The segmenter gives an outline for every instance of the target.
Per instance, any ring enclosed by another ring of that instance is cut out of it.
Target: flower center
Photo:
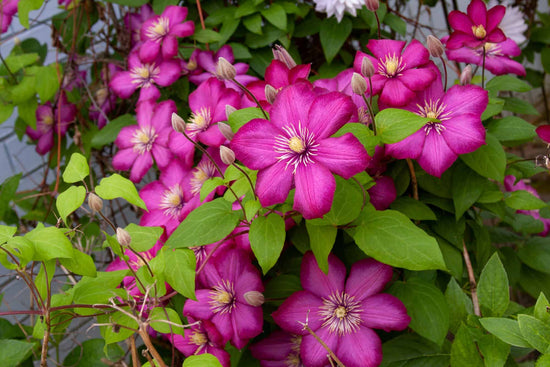
[[[395,54],[391,55],[386,55],[384,60],[378,64],[378,73],[388,78],[393,78],[391,77],[399,76],[404,69],[405,65],[402,60],[402,58],[397,56]]]
[[[473,26],[472,27],[472,31],[474,34],[476,38],[481,39],[485,38],[487,34],[487,33],[483,25],[479,24],[481,25]]]
[[[196,332],[193,332],[190,338],[191,342],[196,345],[201,346],[202,346],[208,343],[208,339],[205,334],[199,331],[194,331]]]
[[[165,35],[169,33],[170,27],[170,22],[168,18],[164,17],[159,17],[157,21],[152,24],[147,31],[147,37],[155,41],[161,40]]]
[[[194,136],[199,133],[206,130],[209,127],[212,120],[210,110],[208,107],[201,107],[198,112],[193,112],[185,129],[189,132],[189,135]]]
[[[142,154],[151,150],[154,142],[157,136],[153,127],[143,127],[136,130],[133,135],[131,141],[134,145],[133,150],[139,154]]]
[[[358,331],[361,320],[360,313],[362,312],[359,301],[355,301],[355,297],[343,292],[339,293],[333,293],[327,298],[323,299],[323,306],[320,307],[319,314],[323,321],[322,327],[327,327],[331,333],[337,332],[340,336]]]
[[[49,126],[53,125],[54,121],[52,116],[51,115],[47,115],[43,117],[42,122],[44,125]]]
[[[203,161],[194,169],[193,173],[193,177],[190,181],[191,187],[191,192],[194,196],[199,193],[205,181],[215,176],[216,171],[215,167],[213,163],[209,161]]]
[[[141,87],[149,87],[154,80],[158,75],[160,73],[160,69],[156,65],[152,64],[145,64],[140,66],[132,68],[130,71],[132,79],[132,83],[137,84]]]
[[[210,293],[210,301],[209,303],[214,314],[215,313],[230,313],[235,306],[236,299],[233,285],[234,284],[227,280],[222,280]]]
[[[159,207],[164,210],[164,214],[172,217],[177,220],[179,214],[184,206],[184,198],[183,191],[180,185],[176,184],[169,189],[164,191],[161,200]]]
[[[307,164],[314,163],[312,157],[315,156],[318,149],[319,144],[315,142],[315,136],[299,123],[298,125],[298,129],[293,125],[288,125],[283,128],[284,133],[276,137],[274,147],[275,151],[280,154],[277,160],[285,160],[287,163],[287,167],[292,164],[294,167],[294,174],[299,164],[307,165]]]
[[[431,100],[425,101],[425,106],[417,105],[418,110],[417,114],[423,117],[429,118],[435,120],[427,123],[424,127],[427,136],[433,129],[439,134],[447,128],[441,123],[449,119],[449,112],[445,111],[447,105],[440,103],[439,99],[435,100],[429,99]]]
[[[193,58],[192,58],[188,61],[187,65],[187,69],[190,71],[191,71],[195,70],[198,66],[197,61]]]

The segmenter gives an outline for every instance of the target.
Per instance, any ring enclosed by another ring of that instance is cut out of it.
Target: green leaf
[[[380,137],[383,143],[389,144],[398,142],[406,138],[414,133],[431,121],[431,119],[422,117],[412,112],[400,109],[388,108],[380,112],[375,116],[375,120],[377,133]]]
[[[384,23],[388,25],[393,30],[399,34],[403,36],[406,36],[407,26],[404,20],[397,16],[391,13],[388,13],[384,18]]]
[[[526,348],[531,348],[531,346],[522,335],[518,322],[515,320],[504,318],[490,317],[480,318],[479,321],[486,330],[500,339],[506,343],[514,346]]]
[[[494,97],[494,98],[489,97],[489,100],[487,108],[486,108],[481,117],[482,121],[484,121],[502,112],[502,111],[504,107],[504,101],[503,99]]]
[[[446,269],[440,249],[435,239],[413,224],[405,215],[393,210],[378,211],[370,210],[361,213],[362,222],[358,226],[353,236],[360,249],[370,256],[383,263],[397,267],[401,267],[412,270]]]
[[[537,350],[542,353],[546,353],[550,345],[550,326],[530,315],[520,314],[518,316],[518,320],[519,328],[525,340]]]
[[[224,186],[224,181],[225,180],[220,177],[212,177],[208,179],[202,184],[200,191],[200,201],[204,201],[207,196],[213,191],[220,186]]]
[[[545,47],[547,48],[542,49],[541,54],[541,59],[542,65],[544,69],[545,73],[550,73],[550,47]]]
[[[117,174],[101,179],[100,184],[95,188],[95,193],[102,198],[106,200],[110,200],[118,198],[122,198],[131,203],[145,210],[147,209],[144,202],[140,197],[134,184],[129,180]]]
[[[336,19],[332,17],[322,21],[321,27],[319,33],[320,42],[326,59],[328,63],[331,63],[335,56],[337,55],[344,43],[351,33],[352,29],[352,23],[350,19],[345,16],[339,24]]]
[[[11,98],[14,103],[19,105],[24,103],[30,99],[35,99],[36,87],[36,77],[30,72],[25,75],[21,81],[16,85],[11,88]]]
[[[537,359],[535,367],[550,367],[550,354],[546,354],[542,355]]]
[[[149,1],[147,0],[107,0],[105,1],[109,2],[126,6],[134,7],[138,7],[143,5],[147,3]]]
[[[284,31],[288,30],[287,29],[287,14],[283,7],[277,3],[271,3],[270,7],[262,10],[261,11],[262,16],[267,19],[267,21],[274,25],[276,27]]]
[[[79,208],[84,202],[86,195],[86,189],[82,186],[70,186],[67,190],[62,193],[58,195],[56,202],[56,206],[63,221],[67,224],[67,216]]]
[[[482,314],[486,316],[500,316],[504,314],[509,304],[509,288],[508,277],[500,259],[498,253],[494,253],[483,269],[480,276],[478,284],[478,296]]]
[[[543,43],[550,44],[550,26],[546,26],[544,27],[538,27],[534,28],[531,34],[531,36],[529,40],[533,42],[539,42]]]
[[[36,111],[38,104],[36,98],[32,98],[17,104],[19,116],[26,124],[32,128],[36,128]]]
[[[88,163],[86,157],[79,153],[73,153],[63,173],[63,180],[68,183],[73,183],[81,181],[89,175],[89,168]]]
[[[312,224],[319,225],[331,225],[336,226],[348,224],[357,218],[361,211],[364,199],[360,188],[353,180],[346,180],[336,175],[336,189],[333,200],[331,210],[321,218],[308,221]]]
[[[492,335],[484,335],[478,340],[477,344],[481,353],[483,356],[484,365],[487,367],[503,367],[505,364],[508,356],[510,352],[510,346],[502,341],[496,337]]]
[[[11,254],[19,259],[19,268],[24,268],[34,257],[35,252],[33,243],[27,239],[21,236],[17,236],[9,239],[7,243],[2,246],[5,250],[11,252]],[[14,264],[11,258],[9,260],[5,251],[0,251],[0,263],[8,269],[12,270],[17,269],[17,265]]]
[[[243,20],[243,24],[249,31],[259,35],[262,35],[262,18],[260,14],[256,13],[246,17]]]
[[[235,18],[239,18],[255,13],[259,3],[253,0],[246,0],[239,4],[238,8],[235,12]]]
[[[2,360],[2,367],[17,367],[29,357],[31,356],[33,347],[36,345],[33,343],[20,340],[0,339],[0,360]]]
[[[55,227],[46,227],[40,226],[27,233],[24,238],[30,241],[34,244],[35,252],[35,256],[33,260],[42,261],[59,258],[72,258],[73,254],[73,248],[71,243],[62,231]]]
[[[457,164],[453,172],[452,191],[456,219],[460,218],[478,199],[482,193],[486,179],[479,175],[467,166],[464,164]]]
[[[521,118],[514,116],[508,116],[501,119],[497,119],[490,123],[488,127],[488,132],[494,135],[499,141],[508,146],[513,146],[530,141],[537,136],[534,126]]]
[[[526,241],[524,246],[520,247],[517,253],[522,262],[534,269],[546,273],[550,273],[550,268],[548,264],[550,264],[550,239],[545,237],[533,237]]]
[[[16,194],[22,175],[21,173],[12,176],[5,179],[0,187],[0,220],[4,218],[5,213],[10,209],[10,203],[14,198]]]
[[[92,277],[96,277],[97,272],[94,260],[91,256],[80,251],[74,248],[72,258],[63,258],[59,259],[62,265],[75,274]]]
[[[550,304],[544,293],[541,292],[539,296],[535,305],[534,312],[534,316],[538,319],[544,322],[548,325],[550,325]]]
[[[193,355],[188,357],[184,360],[183,367],[222,367],[222,366],[218,359],[214,356],[210,354],[206,353],[205,354]]]
[[[462,322],[466,322],[467,316],[473,313],[473,307],[471,299],[468,297],[460,287],[454,278],[451,278],[446,289],[445,294],[446,302],[449,307],[450,325],[449,330],[456,334]]]
[[[104,339],[89,339],[91,340],[86,340],[81,344],[76,346],[65,358],[63,362],[63,366],[93,367],[104,367],[107,365],[101,360],[107,358],[104,351],[105,343]]]
[[[33,64],[37,62],[40,58],[38,54],[36,53],[16,54],[12,53],[7,57],[5,59],[5,63],[9,69],[12,73],[16,73],[20,70],[25,67]],[[8,73],[5,66],[1,64],[0,69],[0,75],[8,75]]]
[[[505,199],[505,203],[510,207],[517,210],[531,210],[540,209],[546,207],[547,205],[546,203],[531,193],[525,190],[518,190],[510,193],[510,196]]]
[[[226,44],[227,42],[238,28],[241,19],[237,19],[233,16],[237,8],[227,7],[222,9],[225,14],[224,18],[223,23],[219,32],[220,36],[219,44]],[[233,48],[235,58],[238,59],[242,57],[235,52],[235,48],[231,47]]]
[[[218,198],[210,202],[203,204],[191,212],[172,234],[165,244],[168,248],[176,248],[198,246],[209,244],[219,241],[232,232],[240,220],[240,213],[232,210],[232,204],[222,198]]]
[[[261,119],[265,119],[265,117],[260,109],[256,107],[250,107],[248,108],[240,109],[230,114],[228,118],[228,123],[231,127],[233,132],[237,132],[239,128],[245,124],[253,119],[259,118]]]
[[[39,9],[43,5],[43,0],[21,0],[18,4],[18,12],[19,21],[25,28],[29,29],[29,13],[30,11]]]
[[[13,113],[14,109],[14,105],[12,104],[0,104],[0,124],[4,122],[10,118]]]
[[[479,330],[470,327],[462,323],[456,334],[451,347],[451,366],[456,367],[484,367],[484,364],[477,348],[476,341],[481,336]]]
[[[124,277],[128,275],[129,271],[127,270],[117,270],[119,271],[98,272],[96,277],[83,276],[79,282],[73,287],[73,302],[76,304],[86,304],[90,305],[102,303],[108,303],[109,299],[119,296],[120,289],[116,289],[122,281]],[[96,313],[98,310],[91,308],[76,308],[74,312],[84,315],[90,315]]]
[[[506,155],[498,139],[489,133],[487,133],[486,139],[487,145],[483,145],[475,151],[471,153],[460,155],[461,160],[483,177],[492,178],[502,183],[504,179],[504,174],[506,166]]]
[[[195,280],[196,260],[193,251],[188,249],[180,249],[172,250],[165,246],[162,250],[164,254],[164,260],[165,264],[164,273],[167,283],[179,293],[188,298],[195,299]]]
[[[427,366],[434,367],[448,367],[450,362],[448,353],[444,353],[438,345],[426,339],[414,334],[405,334],[391,339],[383,344],[383,360],[379,367],[423,367]]]
[[[132,240],[130,246],[138,252],[143,252],[147,251],[153,247],[159,239],[163,232],[163,228],[161,227],[140,226],[133,223],[130,223],[126,228]]]
[[[372,131],[365,125],[361,123],[348,123],[343,126],[339,131],[332,136],[338,137],[343,135],[347,133],[352,133],[365,147],[369,155],[372,156],[374,155],[376,146],[380,143],[379,136],[374,136]]]
[[[420,335],[441,346],[447,334],[449,326],[449,310],[444,296],[439,289],[432,284],[425,281],[419,278],[412,278],[405,282],[397,282],[393,284],[389,291],[403,302],[411,319],[410,328]]]
[[[99,324],[108,324],[110,325],[100,327],[101,335],[107,345],[125,340],[134,334],[135,330],[137,331],[138,325],[135,319],[119,311],[118,311],[105,315],[101,315],[97,317]],[[121,308],[127,312],[132,312],[129,307],[123,307]]]
[[[503,99],[505,100],[504,106],[504,110],[516,113],[530,115],[540,115],[536,108],[529,102],[518,98],[512,97],[508,97]]]
[[[217,42],[221,40],[221,35],[217,32],[211,29],[196,29],[195,32],[192,37],[195,41],[202,43],[212,43]]]
[[[265,287],[264,296],[268,299],[281,299],[280,303],[282,303],[282,300],[288,298],[292,294],[297,291],[302,290],[301,283],[299,277],[295,275],[286,274],[282,274],[273,278],[267,283]]]
[[[55,95],[59,88],[59,84],[58,71],[62,75],[62,71],[57,69],[55,64],[51,64],[47,66],[40,67],[39,72],[35,73],[36,81],[36,91],[40,97],[41,103],[45,103],[47,101],[52,99]]]
[[[488,81],[486,85],[486,89],[490,92],[495,93],[501,91],[528,92],[533,88],[529,84],[522,80],[521,80],[514,76],[508,75],[500,75],[502,76],[497,76]]]
[[[337,228],[330,225],[315,225],[310,222],[312,221],[306,221],[306,226],[309,237],[310,246],[315,256],[318,266],[324,273],[328,274],[328,257],[336,240]]]
[[[99,149],[106,145],[114,142],[120,131],[123,127],[137,124],[135,117],[129,114],[125,114],[118,117],[112,120],[103,128],[96,133],[91,140],[91,144],[93,148]]]
[[[183,327],[179,327],[174,325],[171,325],[165,322],[161,322],[164,320],[180,325],[182,325],[181,319],[176,311],[170,308],[162,307],[155,307],[151,312],[149,316],[151,322],[150,324],[153,329],[161,333],[168,334],[174,333],[184,336],[184,331]]]
[[[161,15],[163,11],[167,6],[174,5],[178,5],[179,1],[177,0],[153,0],[152,3],[153,7],[153,11],[158,15]]]
[[[264,274],[277,262],[284,245],[286,235],[285,228],[285,224],[283,218],[279,215],[275,213],[271,213],[267,217],[259,216],[250,224],[249,237],[252,250],[261,267]]]
[[[17,227],[6,226],[4,225],[0,225],[0,244],[2,244],[6,242],[13,237],[13,236],[17,231]]]
[[[397,210],[405,215],[409,218],[415,220],[435,220],[437,219],[433,211],[425,204],[420,201],[414,199],[406,196],[400,196],[390,205],[391,209]]]

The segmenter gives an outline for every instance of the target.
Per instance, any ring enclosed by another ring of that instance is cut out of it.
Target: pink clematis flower
[[[337,92],[316,95],[309,83],[302,82],[286,87],[278,93],[271,112],[271,121],[256,118],[241,127],[231,142],[231,146],[237,158],[250,169],[259,170],[256,186],[256,192],[263,206],[268,206],[284,202],[293,186],[295,186],[294,209],[300,212],[307,219],[320,218],[330,210],[335,190],[335,179],[331,173],[335,173],[347,179],[364,170],[367,163],[367,154],[363,146],[356,137],[349,133],[337,138],[331,136],[350,120],[355,106],[349,97]]]
[[[380,94],[379,102],[392,107],[399,107],[405,105],[415,97],[415,93],[426,89],[436,77],[430,65],[429,52],[419,41],[414,40],[405,48],[405,41],[371,39],[367,45],[368,49],[373,53],[374,57],[368,55],[360,51],[357,52],[354,63],[354,70],[360,74],[363,57],[367,57],[373,65],[376,72],[372,77],[372,94]]]
[[[537,126],[536,131],[537,135],[545,142],[548,144],[550,144],[550,125],[542,125],[538,127]]]
[[[156,100],[160,96],[160,92],[155,85],[156,84],[165,87],[171,85],[179,78],[182,69],[179,62],[173,60],[155,61],[148,63],[141,61],[138,54],[135,50],[128,57],[128,71],[121,71],[114,75],[109,85],[120,98],[128,98],[140,87],[140,94],[139,101],[150,100]]]
[[[0,27],[1,33],[6,32],[8,28],[12,21],[14,15],[17,13],[19,0],[0,0]]]
[[[447,49],[446,54],[449,60],[469,63],[481,66],[483,65],[483,48],[485,48],[485,68],[495,75],[502,75],[512,73],[521,76],[525,76],[526,72],[523,65],[511,59],[520,55],[521,51],[517,44],[511,39],[507,39],[499,43],[492,43],[488,42],[476,48],[463,47],[456,49]]]
[[[375,185],[371,187],[367,190],[370,197],[370,201],[373,206],[378,210],[383,210],[387,209],[396,198],[397,194],[394,182],[392,178],[388,176],[381,176],[375,178]]]
[[[260,365],[263,367],[302,367],[304,366],[300,357],[300,347],[302,336],[300,335],[292,334],[282,330],[277,330],[261,341],[250,346],[251,353],[256,359],[260,360]]]
[[[74,121],[77,111],[76,106],[68,102],[64,93],[62,93],[55,108],[52,107],[50,101],[45,104],[37,107],[36,112],[36,121],[37,119],[36,130],[27,125],[26,133],[31,139],[38,140],[36,148],[37,153],[44,155],[48,153],[52,148],[54,144],[54,137],[58,135],[61,137],[65,135],[71,122]]]
[[[402,302],[393,295],[380,293],[392,277],[393,272],[391,267],[371,259],[360,260],[353,265],[347,278],[345,265],[334,255],[329,255],[329,268],[328,275],[323,273],[317,264],[313,252],[307,252],[303,258],[300,277],[304,290],[292,294],[272,315],[276,323],[288,332],[302,336],[300,348],[300,357],[305,367],[322,367],[328,364],[327,351],[304,327],[306,323],[315,333],[335,354],[346,367],[371,367],[378,366],[382,359],[382,349],[380,339],[372,329],[395,330],[403,330],[409,325],[410,319]]]
[[[453,164],[459,154],[471,153],[485,143],[485,130],[481,121],[481,115],[488,105],[488,92],[479,87],[472,85],[461,86],[457,84],[444,93],[441,80],[439,77],[430,88],[418,94],[417,98],[404,108],[424,117],[432,118],[434,122],[430,122],[414,134],[399,142],[386,145],[386,153],[398,159],[412,158],[417,160],[421,167],[429,174],[438,177]]]
[[[140,47],[139,55],[142,61],[147,62],[153,62],[161,53],[164,60],[170,59],[177,55],[178,48],[177,37],[183,38],[194,34],[194,23],[191,21],[184,22],[188,12],[187,8],[173,5],[170,5],[165,8],[161,15],[155,15],[144,22],[141,28],[141,39],[143,43]]]
[[[116,138],[115,143],[119,149],[113,158],[112,163],[114,168],[118,170],[131,170],[130,175],[130,180],[138,183],[152,166],[154,157],[157,164],[161,169],[167,166],[172,158],[173,154],[168,148],[168,141],[170,134],[173,130],[171,124],[171,115],[177,110],[174,101],[168,100],[157,104],[148,100],[139,103],[136,109],[137,115],[137,125],[123,127]]]
[[[450,36],[446,46],[449,49],[456,49],[465,46],[475,48],[480,46],[487,42],[496,43],[505,41],[506,37],[503,32],[498,26],[504,16],[506,9],[504,6],[498,5],[493,7],[488,11],[485,3],[481,0],[472,0],[467,9],[467,14],[456,10],[450,12],[448,18],[451,27],[455,30]]]
[[[131,46],[135,46],[137,44],[141,42],[140,30],[144,22],[150,18],[156,16],[150,4],[143,4],[137,12],[130,12],[125,14],[124,19],[124,23],[125,27],[129,30],[131,39]]]
[[[198,289],[196,293],[197,301],[189,299],[185,302],[183,314],[201,320],[209,320],[216,325],[225,342],[229,341],[239,349],[243,348],[249,340],[262,332],[263,316],[261,305],[263,301],[262,293],[264,289],[259,271],[253,266],[247,253],[241,250],[233,249],[212,259],[216,272],[212,271],[208,279],[208,288]]]

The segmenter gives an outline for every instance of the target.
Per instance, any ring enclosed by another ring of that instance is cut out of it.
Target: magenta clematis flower
[[[477,48],[464,47],[456,49],[447,49],[446,53],[449,60],[469,63],[481,66],[483,65],[483,46],[485,49],[485,68],[495,75],[502,75],[512,73],[521,76],[525,76],[526,72],[523,65],[511,59],[511,57],[516,57],[520,55],[521,51],[517,44],[511,39],[507,39],[499,43],[492,43],[488,42]]]
[[[449,49],[456,49],[465,46],[475,48],[480,46],[487,42],[496,43],[505,41],[506,37],[503,32],[498,26],[504,16],[506,9],[504,6],[498,5],[493,7],[488,11],[485,3],[481,0],[472,0],[467,9],[467,14],[456,10],[450,12],[448,18],[451,27],[455,30],[450,36],[446,46]]]
[[[376,72],[372,77],[372,94],[380,94],[379,102],[392,107],[397,107],[405,105],[415,97],[415,93],[426,89],[436,77],[430,65],[429,52],[419,41],[414,40],[405,48],[405,41],[371,39],[367,45],[368,49],[373,53],[374,57],[368,55],[360,51],[355,55],[354,70],[360,74],[363,57],[367,57],[373,65]]]
[[[274,331],[270,336],[250,346],[251,353],[256,359],[260,360],[260,365],[263,367],[305,367],[300,357],[300,347],[302,336],[300,335],[292,334],[282,330]]]
[[[514,191],[523,190],[527,191],[535,196],[540,199],[540,196],[536,190],[531,186],[527,184],[522,180],[519,180],[516,184],[516,179],[513,175],[509,175],[505,177],[504,184],[506,191],[512,192]],[[531,216],[535,219],[539,220],[543,223],[544,227],[543,231],[537,234],[543,237],[547,236],[550,231],[550,219],[541,217],[538,209],[536,210],[517,210],[517,212],[522,214]]]
[[[6,32],[8,28],[12,21],[14,15],[17,13],[19,0],[0,0],[0,27],[1,33]]]
[[[61,93],[56,108],[52,107],[50,102],[46,102],[46,104],[38,106],[36,110],[36,121],[37,119],[36,130],[27,125],[26,133],[31,139],[38,140],[36,148],[36,152],[42,155],[47,154],[52,148],[54,144],[54,137],[57,136],[61,137],[65,135],[71,122],[73,122],[76,116],[76,106],[68,102],[64,93]]]
[[[128,98],[140,87],[140,94],[139,101],[150,100],[156,100],[160,96],[160,92],[155,85],[156,84],[165,87],[171,85],[180,77],[182,69],[179,62],[173,60],[155,61],[148,63],[141,61],[138,54],[135,50],[128,57],[128,71],[121,71],[114,75],[109,85],[120,98]]]
[[[194,23],[191,21],[184,22],[188,12],[187,8],[173,5],[170,5],[165,8],[161,15],[155,15],[144,22],[141,28],[141,39],[143,43],[140,47],[139,55],[142,61],[147,62],[153,62],[162,52],[162,56],[165,60],[170,59],[177,55],[178,47],[177,37],[183,38],[194,34]]]
[[[223,367],[229,367],[231,366],[229,353],[224,350],[225,344],[223,337],[212,322],[208,320],[201,320],[185,332],[185,337],[178,335],[171,335],[172,342],[175,347],[186,356],[196,355],[208,353],[214,355],[219,361]],[[188,322],[191,324],[196,322],[193,318],[189,318]]]
[[[394,182],[392,178],[388,176],[381,176],[375,178],[376,184],[367,190],[370,197],[370,201],[373,206],[378,210],[383,210],[387,209],[396,198],[397,194]]]
[[[424,117],[432,118],[434,122],[430,122],[414,134],[399,142],[386,145],[386,153],[398,159],[412,158],[417,160],[421,167],[428,173],[434,176],[440,177],[444,171],[452,165],[459,155],[472,152],[485,143],[485,130],[481,121],[481,115],[488,105],[488,92],[479,87],[472,85],[461,86],[457,84],[444,93],[441,80],[439,77],[430,88],[418,94],[417,98],[404,108]]]
[[[304,327],[306,323],[347,367],[370,367],[378,366],[382,359],[382,349],[380,339],[372,329],[395,330],[404,330],[411,321],[402,302],[393,295],[380,293],[392,277],[393,272],[391,267],[371,259],[360,260],[353,265],[346,281],[346,267],[335,255],[329,255],[329,268],[328,275],[323,273],[318,266],[312,251],[304,255],[301,268],[301,280],[304,290],[292,294],[272,315],[276,323],[288,332],[303,336],[300,347],[300,357],[305,367],[322,367],[328,364],[327,351]]]
[[[332,172],[347,179],[364,170],[367,163],[367,154],[363,146],[356,137],[349,133],[337,138],[330,137],[350,120],[355,106],[349,97],[337,92],[316,95],[309,83],[302,82],[286,87],[278,93],[271,112],[271,121],[256,118],[241,127],[231,142],[231,146],[237,158],[250,169],[259,170],[256,186],[256,192],[263,206],[268,206],[285,202],[291,188],[295,185],[294,209],[300,212],[306,219],[320,218],[330,210],[335,190],[335,181]]]
[[[538,127],[537,126],[536,131],[537,135],[545,142],[548,144],[550,144],[550,125],[542,125]]]
[[[130,175],[130,180],[138,183],[153,165],[153,157],[157,164],[161,169],[167,166],[172,158],[173,154],[168,148],[168,141],[170,134],[173,130],[171,126],[171,115],[177,110],[173,100],[164,101],[158,104],[148,100],[139,103],[136,109],[138,125],[129,126],[123,127],[116,138],[115,143],[119,149],[113,158],[112,163],[114,169],[121,170],[131,170]]]
[[[201,320],[209,320],[216,325],[225,342],[229,341],[239,349],[244,347],[250,339],[261,333],[263,321],[263,314],[261,306],[263,299],[262,293],[264,289],[259,271],[253,266],[247,253],[241,250],[233,249],[210,260],[215,266],[215,271],[211,271],[208,278],[208,288],[196,290],[197,301],[189,299],[185,302],[183,314]]]
[[[143,4],[137,12],[129,12],[125,14],[124,18],[124,22],[126,29],[130,30],[131,38],[131,47],[141,42],[140,30],[144,22],[150,18],[156,16],[150,4]]]

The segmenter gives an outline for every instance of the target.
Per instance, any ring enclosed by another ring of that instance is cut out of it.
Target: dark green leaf
[[[504,314],[509,304],[509,284],[507,275],[503,265],[499,258],[498,253],[494,253],[483,269],[480,276],[478,284],[478,295],[479,301],[483,315],[488,316],[500,316]]]
[[[326,60],[329,64],[340,50],[344,43],[351,33],[352,29],[352,23],[350,19],[345,16],[339,24],[336,19],[332,17],[323,20],[319,33],[320,40]]]
[[[134,116],[127,114],[118,117],[112,120],[102,129],[93,136],[91,143],[93,148],[99,149],[106,145],[114,142],[120,131],[123,127],[137,124]]]
[[[348,224],[357,218],[361,211],[363,203],[363,196],[361,192],[361,188],[353,181],[344,179],[336,175],[336,189],[331,210],[320,219],[314,219],[307,222],[317,225],[331,225],[336,226]]]
[[[266,18],[271,24],[280,29],[286,31],[287,29],[287,14],[281,5],[277,3],[271,3],[270,8],[262,9],[261,12],[262,16]]]
[[[451,278],[445,292],[445,297],[449,307],[450,323],[450,331],[456,334],[462,322],[466,322],[468,314],[473,314],[473,307],[471,299],[468,297],[460,287],[454,278]]]
[[[506,145],[511,146],[517,145],[521,143],[530,141],[537,136],[534,126],[521,118],[514,116],[508,116],[501,119],[497,119],[490,123],[487,130],[496,137],[500,141]]]
[[[490,96],[489,100],[488,105],[486,109],[483,113],[481,117],[482,121],[484,121],[502,112],[502,111],[504,107],[504,100],[500,98],[495,98],[497,97],[491,98]]]
[[[536,108],[530,103],[524,100],[518,98],[512,97],[508,97],[503,99],[505,99],[504,110],[516,113],[530,115],[540,115]]]
[[[243,24],[249,31],[259,35],[262,35],[262,18],[260,14],[256,13],[246,17],[242,20]]]
[[[521,92],[529,92],[532,88],[529,84],[522,80],[521,80],[514,76],[508,75],[500,75],[502,76],[497,76],[488,81],[486,85],[486,89],[490,92],[508,91]]]
[[[377,133],[380,137],[382,142],[389,144],[398,142],[406,138],[414,133],[431,121],[429,118],[422,117],[412,112],[400,109],[389,108],[380,112],[375,116],[375,120]]]
[[[131,203],[143,209],[147,209],[144,202],[140,197],[134,184],[129,180],[117,174],[112,175],[102,179],[99,185],[95,189],[95,193],[100,197],[106,200],[110,200],[118,198],[122,198]]]
[[[271,279],[266,285],[264,294],[267,299],[285,299],[295,292],[302,290],[300,279],[297,275],[281,274]]]
[[[543,68],[546,73],[550,73],[550,47],[545,47],[547,48],[542,49],[541,54],[541,60]]]
[[[102,339],[91,339],[89,340],[85,340],[81,345],[77,345],[65,358],[63,362],[64,366],[93,367],[104,367],[107,365],[101,361],[106,358],[105,351],[104,353],[105,341]]]
[[[453,172],[452,191],[456,219],[460,218],[478,199],[480,197],[483,190],[486,179],[479,175],[467,166],[464,164],[457,164]]]
[[[546,273],[550,273],[550,239],[545,237],[532,237],[521,247],[517,253],[522,262],[534,269]]]
[[[411,219],[416,220],[435,220],[437,219],[435,215],[431,209],[427,205],[422,202],[406,196],[400,196],[391,204],[391,208],[400,212],[404,214]]]
[[[535,196],[531,193],[525,190],[518,190],[510,193],[510,196],[505,199],[505,203],[510,207],[517,210],[529,210],[540,209],[546,207],[547,205],[545,202]]]
[[[147,0],[107,0],[105,1],[109,2],[126,6],[134,7],[138,7],[143,5],[147,3],[149,1]]]
[[[2,366],[7,367],[17,367],[29,357],[35,344],[33,343],[20,340],[0,339],[0,359],[2,362]]]
[[[4,218],[5,213],[7,212],[10,207],[10,203],[14,198],[17,191],[22,174],[20,173],[13,176],[6,178],[0,187],[0,220]]]
[[[399,34],[403,36],[405,36],[406,35],[407,25],[404,20],[397,16],[391,13],[388,13],[384,18],[384,23],[390,26],[390,28]]]
[[[484,367],[483,361],[480,355],[475,342],[478,340],[481,335],[479,330],[470,327],[463,323],[456,334],[451,347],[451,366],[456,367]]]
[[[172,250],[166,247],[162,251],[164,254],[164,260],[165,264],[164,273],[167,282],[179,293],[188,298],[195,299],[195,280],[196,260],[193,251],[188,249],[180,249]]]
[[[212,43],[217,42],[221,40],[221,35],[217,32],[211,29],[196,29],[195,32],[192,37],[195,41],[202,43]]]
[[[318,266],[324,273],[328,273],[328,257],[331,251],[335,241],[337,233],[337,228],[330,225],[317,225],[311,224],[311,221],[306,221],[306,226],[309,237],[310,246],[315,256]]]
[[[527,348],[531,348],[530,344],[526,340],[523,336],[520,330],[518,322],[515,320],[504,318],[488,317],[479,319],[479,321],[486,330],[500,339],[506,343],[514,346]]]
[[[153,0],[152,2],[153,10],[155,14],[160,15],[167,6],[174,5],[178,5],[179,1],[177,0]]]
[[[383,360],[380,367],[424,367],[428,366],[433,367],[448,367],[450,362],[448,354],[443,352],[440,347],[436,344],[415,334],[405,334],[389,340],[383,344]]]
[[[487,133],[486,141],[488,145],[483,145],[474,152],[462,155],[460,157],[467,165],[483,177],[491,178],[503,183],[506,164],[506,156],[501,144],[496,137],[489,133]]]
[[[283,248],[286,235],[285,228],[285,224],[283,218],[279,215],[275,213],[271,213],[267,217],[259,216],[250,224],[249,237],[252,250],[261,267],[264,275],[277,261]]]
[[[482,335],[477,342],[477,345],[482,355],[485,366],[496,367],[503,367],[505,364],[508,356],[510,352],[510,346],[502,341],[496,337],[492,335]]]

